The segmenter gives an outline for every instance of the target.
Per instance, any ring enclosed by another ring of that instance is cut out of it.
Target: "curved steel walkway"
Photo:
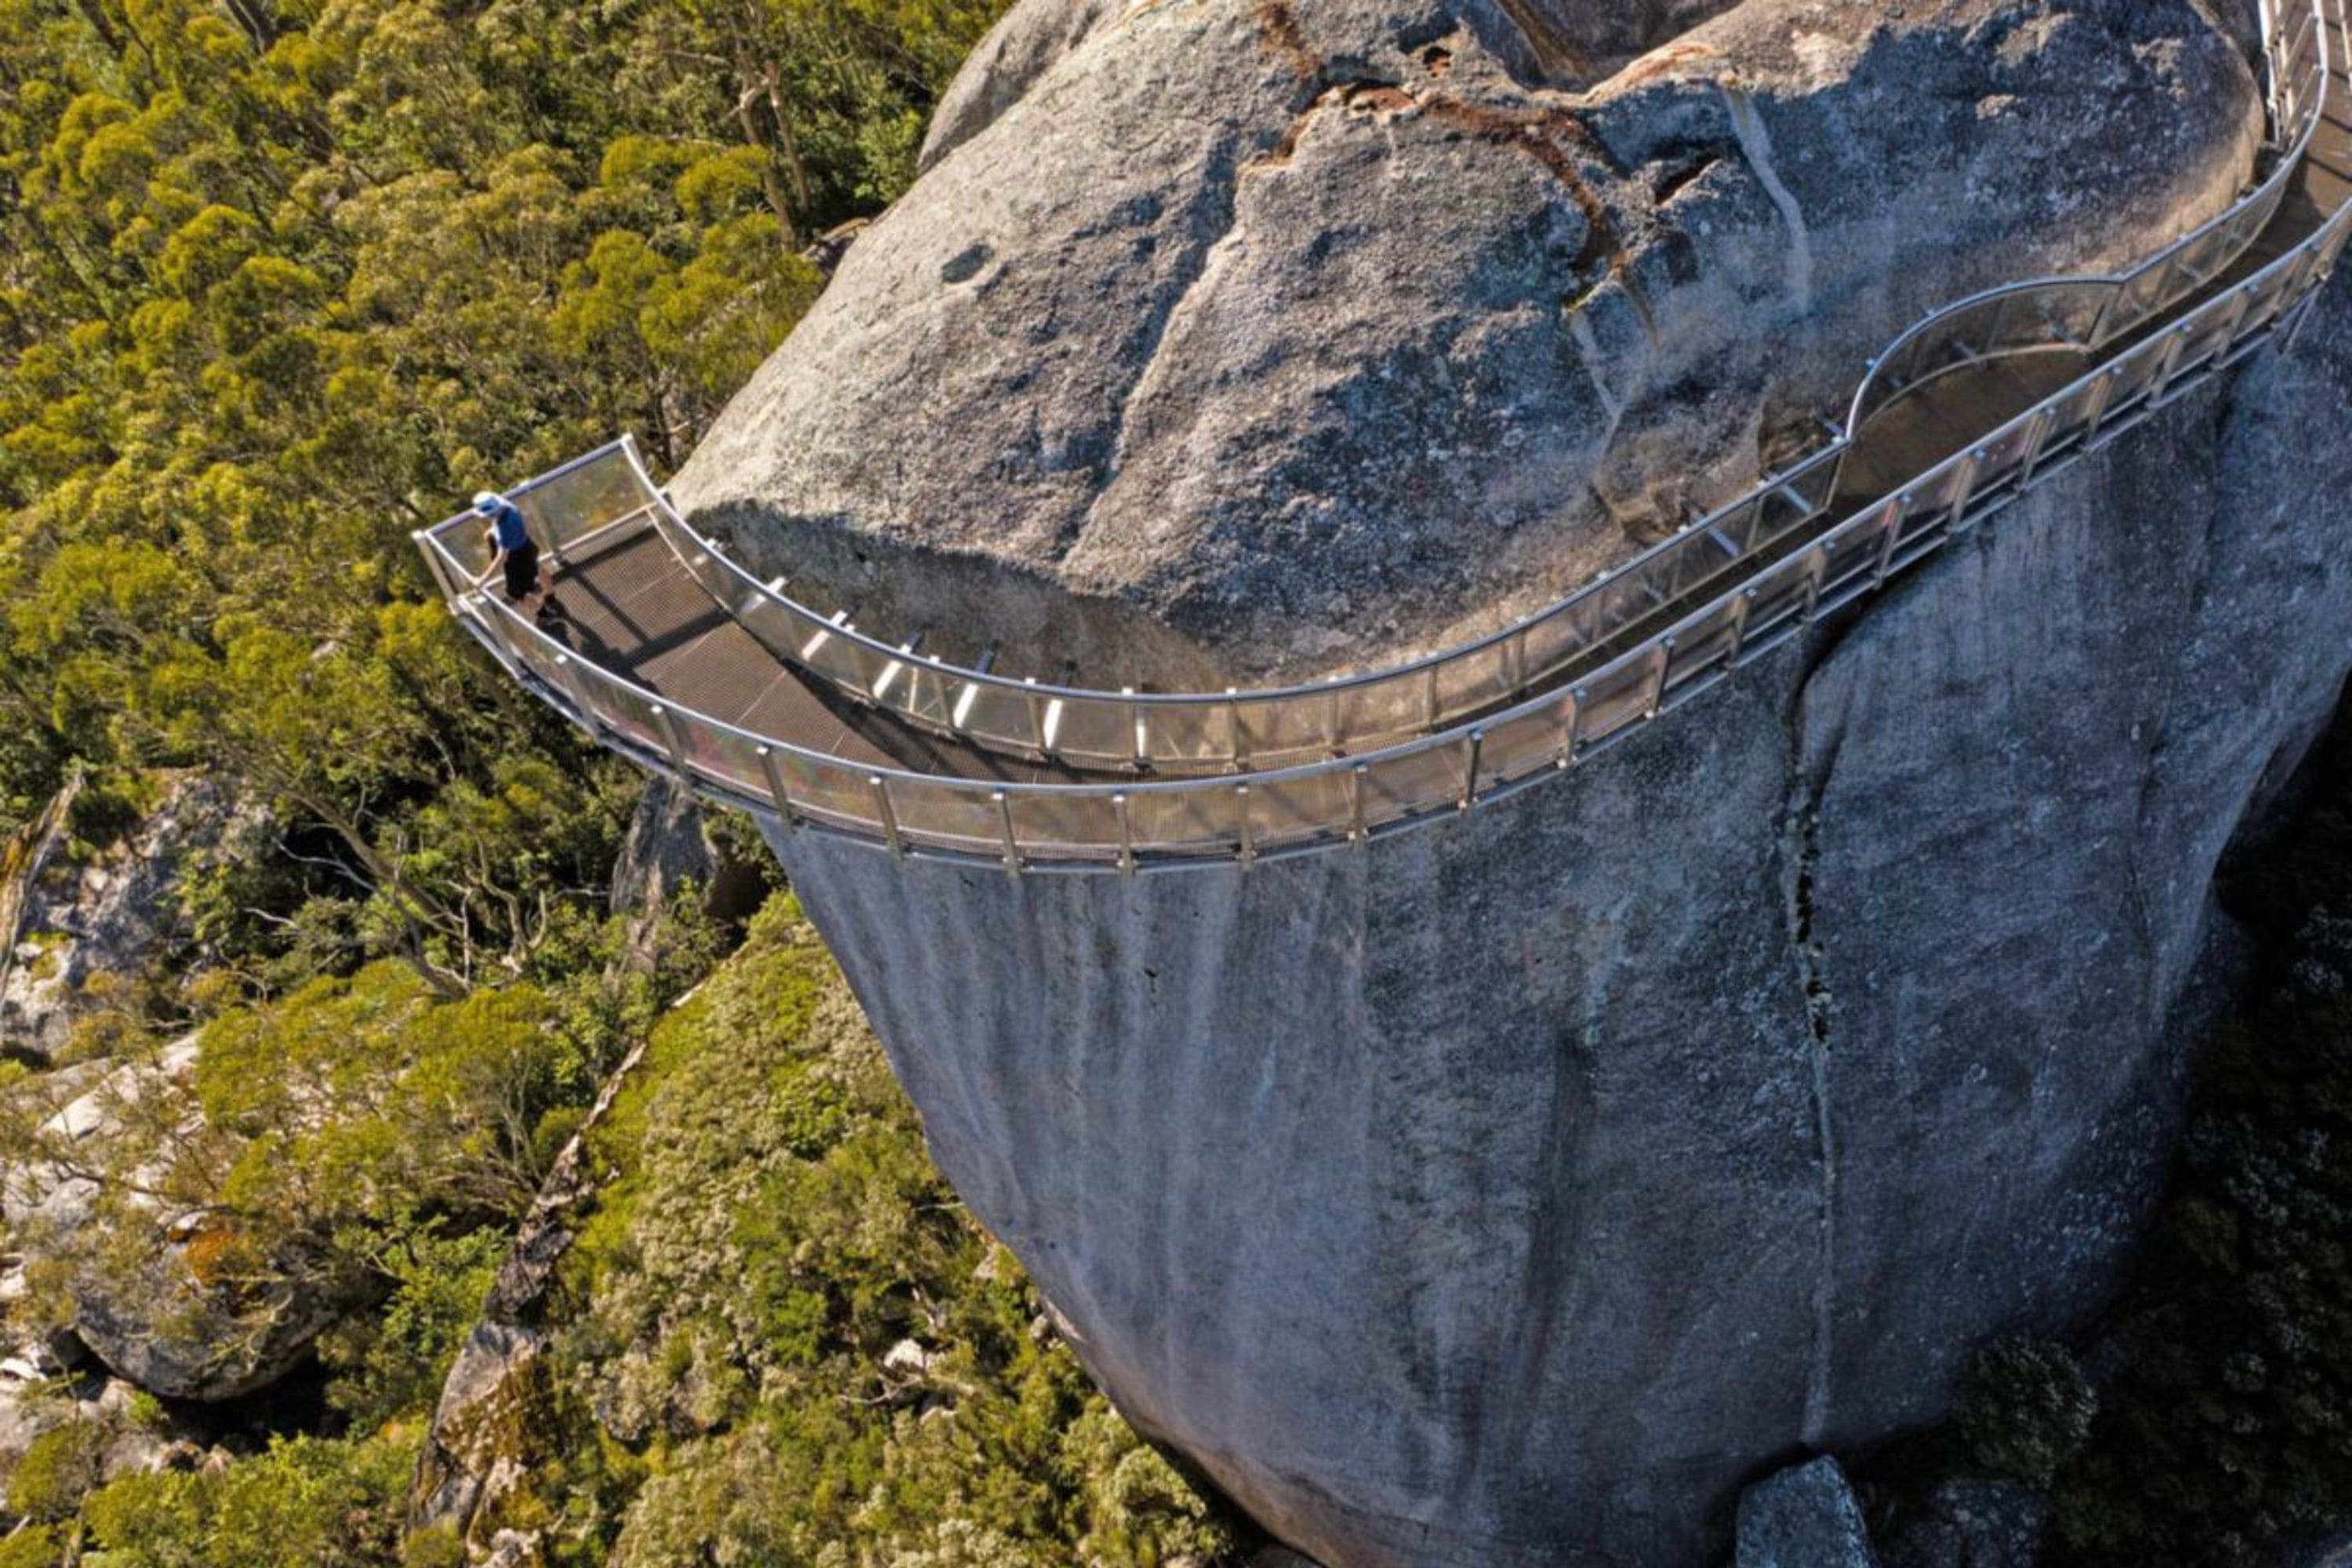
[[[486,560],[470,513],[415,536],[460,621],[512,672],[604,742],[734,805],[913,855],[992,862],[1012,871],[1181,869],[1360,843],[1510,794],[1632,731],[1887,578],[2284,329],[2327,274],[2352,228],[2352,112],[2341,0],[2263,12],[2273,148],[2262,181],[2218,217],[2116,277],[2038,280],[1988,291],[1930,315],[1870,363],[1843,433],[1824,448],[1546,610],[1458,648],[1365,674],[1263,691],[1162,694],[1042,684],[930,658],[794,601],[783,582],[761,583],[678,517],[624,439],[513,491],[550,550],[571,626],[551,637],[477,584]]]

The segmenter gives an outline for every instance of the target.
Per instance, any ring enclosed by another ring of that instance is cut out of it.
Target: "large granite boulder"
[[[2212,977],[2214,868],[2332,712],[2352,655],[2352,462],[2343,439],[2352,319],[2327,297],[2292,359],[2268,351],[2062,477],[1895,588],[1556,783],[1365,852],[1156,879],[1024,877],[915,864],[807,833],[776,846],[922,1110],[940,1164],[1055,1302],[1082,1358],[1140,1428],[1181,1450],[1283,1539],[1335,1568],[1719,1563],[1741,1484],[1791,1450],[1853,1451],[1948,1409],[1970,1347],[2009,1331],[2063,1330],[2102,1304],[2162,1183],[2185,1072],[2170,1016]],[[1948,0],[1837,6],[1753,0],[1671,38],[1683,9],[1549,4],[1033,0],[1010,16],[943,113],[928,175],[852,249],[825,300],[731,408],[674,487],[757,563],[952,654],[1001,644],[1000,668],[1194,681],[1383,661],[1555,593],[1747,477],[1844,399],[1864,354],[1925,307],[1987,282],[2116,261],[2224,203],[2250,167],[2254,93],[2230,33],[2195,0]]]
[[[1528,609],[1742,486],[1841,409],[1865,357],[1927,309],[1988,284],[2132,258],[2227,202],[2249,172],[2261,121],[2252,73],[2200,0],[1928,0],[1912,5],[1482,0],[1028,0],[992,34],[942,108],[929,172],[853,248],[820,304],[720,419],[673,488],[762,571],[877,630],[927,633],[929,649],[1051,679],[1073,665],[1093,685],[1202,685],[1383,661]]]
[[[375,1291],[372,1281],[290,1266],[280,1283],[230,1288],[209,1277],[222,1235],[205,1215],[174,1213],[152,1194],[163,1142],[193,1130],[200,1114],[188,1081],[200,1050],[193,1034],[147,1055],[45,1075],[10,1092],[48,1112],[38,1126],[46,1154],[0,1172],[0,1238],[53,1283],[55,1323],[122,1381],[169,1398],[198,1402],[236,1400],[273,1384],[307,1359],[319,1335]]]
[[[804,831],[777,847],[916,1100],[940,1166],[1060,1310],[1079,1353],[1138,1426],[1183,1451],[1278,1535],[1335,1568],[1600,1563],[1678,1568],[1720,1560],[1739,1484],[1792,1447],[1853,1452],[1949,1410],[1972,1345],[2084,1321],[2113,1289],[2158,1194],[2179,1125],[2187,1038],[2168,1017],[2200,984],[2221,921],[2210,886],[2233,836],[2263,811],[2338,701],[2352,622],[2352,302],[2339,285],[2320,299],[2292,357],[2267,350],[2034,494],[1874,602],[1561,778],[1459,819],[1353,852],[1166,878],[1022,877],[913,863]]]

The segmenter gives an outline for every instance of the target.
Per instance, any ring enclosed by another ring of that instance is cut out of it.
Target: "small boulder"
[[[1825,1456],[1783,1470],[1747,1489],[1738,1507],[1736,1568],[1879,1568],[1864,1525],[1861,1510],[1841,1467],[1832,1457]]]

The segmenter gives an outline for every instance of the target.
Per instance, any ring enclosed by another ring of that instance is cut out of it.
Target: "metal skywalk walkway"
[[[1484,639],[1409,664],[1312,685],[1247,693],[1151,694],[1042,685],[933,660],[812,610],[741,570],[676,514],[623,440],[513,491],[551,552],[570,626],[551,637],[474,584],[486,563],[471,513],[416,536],[459,619],[516,675],[603,741],[728,803],[914,855],[992,862],[1010,870],[1172,870],[1359,843],[1494,799],[1554,773],[1706,688],[1834,606],[1867,594],[2046,476],[2268,340],[2326,278],[2352,227],[2352,87],[2347,87],[2342,0],[2264,16],[2275,166],[2225,214],[2116,278],[2042,280],[1991,290],[1933,314],[1872,363],[1840,439],[1560,603]]]

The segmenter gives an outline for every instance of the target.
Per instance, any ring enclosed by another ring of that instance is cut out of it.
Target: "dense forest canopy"
[[[545,933],[544,908],[593,868],[598,814],[562,743],[447,637],[406,535],[460,502],[627,429],[670,462],[807,308],[823,279],[800,248],[812,234],[886,203],[908,179],[929,103],[995,8],[986,0],[662,0],[609,5],[157,0],[0,0],[0,831],[36,811],[74,757],[113,770],[184,763],[225,773],[268,797],[290,834],[322,834],[327,850],[299,899],[225,891],[222,921],[285,921],[253,951],[299,952],[295,981],[326,951],[400,952],[449,994],[488,965],[513,969]]]

